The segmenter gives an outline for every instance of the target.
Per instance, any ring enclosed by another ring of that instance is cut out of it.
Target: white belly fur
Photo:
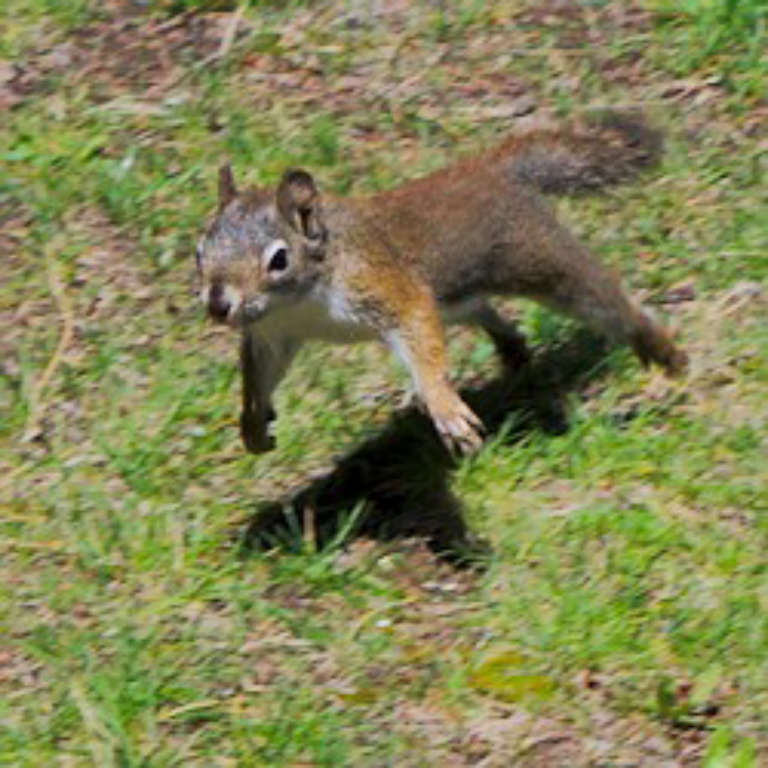
[[[382,337],[374,328],[356,318],[341,294],[331,293],[319,298],[311,296],[299,302],[276,308],[258,322],[257,327],[265,336],[301,340],[318,340],[342,344],[373,340]],[[466,322],[484,299],[480,298],[441,307],[444,323],[449,324]]]
[[[265,336],[275,336],[299,340],[314,339],[343,344],[352,343],[374,339],[378,336],[372,328],[357,321],[346,304],[332,299],[327,303],[312,296],[302,301],[275,309],[256,325]]]

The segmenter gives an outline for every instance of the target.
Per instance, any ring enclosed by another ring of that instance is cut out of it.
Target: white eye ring
[[[267,245],[263,253],[265,265],[268,272],[283,272],[289,267],[288,248],[288,244],[282,239],[276,239]]]

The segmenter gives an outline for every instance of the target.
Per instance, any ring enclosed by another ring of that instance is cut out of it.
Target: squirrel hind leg
[[[650,312],[639,306],[624,293],[617,280],[612,280],[600,286],[602,289],[569,306],[552,306],[584,321],[595,330],[605,335],[614,342],[628,344],[645,368],[654,363],[662,367],[667,375],[674,376],[682,374],[687,369],[688,359],[687,353],[675,344],[671,334]]]
[[[540,291],[536,299],[556,310],[580,320],[614,342],[630,346],[644,367],[654,362],[664,368],[668,376],[680,375],[687,367],[688,355],[675,344],[671,334],[649,311],[641,307],[626,293],[617,274],[586,256],[573,262],[559,276],[557,290]]]

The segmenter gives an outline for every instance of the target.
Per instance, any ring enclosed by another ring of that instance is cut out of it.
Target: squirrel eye
[[[288,251],[285,243],[281,240],[276,240],[267,251],[267,270],[270,272],[281,272],[287,269],[289,260],[288,257]]]
[[[202,268],[202,244],[198,243],[196,247],[196,266],[199,273]]]
[[[283,271],[287,266],[287,252],[285,248],[279,248],[272,256],[268,267],[270,271]]]

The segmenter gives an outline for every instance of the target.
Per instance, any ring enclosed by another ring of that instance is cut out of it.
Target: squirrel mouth
[[[241,314],[241,304],[233,304],[226,302],[210,302],[207,307],[209,317],[217,323],[232,326],[240,325],[239,315]]]
[[[237,303],[230,308],[226,316],[221,318],[221,322],[232,328],[241,328],[249,323],[250,321],[244,309],[244,305],[241,303]]]
[[[201,291],[201,298],[206,307],[209,316],[216,322],[234,327],[243,325],[246,305],[239,291],[223,283],[215,283]]]

